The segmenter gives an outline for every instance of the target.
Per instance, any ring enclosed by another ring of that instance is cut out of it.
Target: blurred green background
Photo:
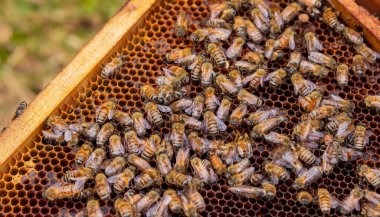
[[[64,1],[60,0],[0,0],[0,129],[8,125],[18,104],[22,101],[30,102],[47,84],[75,55],[117,11],[123,5],[126,0],[68,0]]]

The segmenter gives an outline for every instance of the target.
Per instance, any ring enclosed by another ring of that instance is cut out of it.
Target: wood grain
[[[0,134],[0,165],[5,166],[4,163],[34,138],[35,133],[39,131],[43,123],[48,116],[55,112],[58,107],[93,73],[98,72],[100,67],[121,44],[128,36],[132,34],[134,28],[143,22],[145,17],[153,10],[154,6],[160,0],[131,0],[126,3],[98,33],[56,77],[44,88],[23,113],[23,114],[10,124],[4,132]]]

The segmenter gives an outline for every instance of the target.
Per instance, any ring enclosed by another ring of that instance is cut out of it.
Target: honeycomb
[[[104,100],[115,97],[118,101],[118,108],[129,113],[144,106],[139,93],[140,84],[155,84],[155,78],[165,64],[164,53],[170,49],[192,46],[192,42],[188,39],[176,38],[173,29],[177,13],[181,9],[186,10],[191,16],[192,21],[191,30],[195,30],[201,21],[210,15],[204,0],[168,0],[161,3],[146,20],[144,25],[129,39],[125,39],[124,46],[118,52],[125,55],[123,68],[116,78],[104,80],[100,76],[100,68],[88,81],[84,82],[82,88],[63,104],[55,113],[69,122],[77,120],[94,121],[95,110]],[[10,159],[6,166],[6,170],[0,173],[0,216],[56,216],[64,212],[77,213],[85,207],[84,201],[60,200],[51,203],[43,197],[44,190],[59,180],[67,170],[71,169],[75,154],[73,148],[63,145],[53,145],[45,143],[42,138],[42,133],[38,132],[32,141],[23,148],[18,156]],[[380,193],[380,189],[376,189],[360,179],[355,171],[357,163],[380,167],[380,135],[380,115],[362,105],[365,96],[380,93],[380,61],[378,61],[360,78],[351,74],[348,85],[343,88],[338,85],[333,72],[330,72],[328,77],[320,79],[312,76],[306,77],[326,87],[325,96],[334,93],[355,103],[356,107],[352,114],[356,123],[362,122],[375,133],[370,137],[371,143],[366,149],[364,158],[348,164],[340,163],[331,174],[320,179],[305,190],[315,194],[317,188],[326,188],[341,201],[357,185]],[[277,187],[276,197],[270,201],[259,199],[245,199],[228,192],[227,179],[220,179],[217,184],[205,186],[201,191],[207,205],[203,216],[280,216],[322,216],[317,205],[303,206],[296,200],[296,190],[291,186],[295,178],[293,173],[292,178]],[[290,134],[293,126],[299,121],[302,112],[293,93],[293,85],[288,81],[275,89],[263,88],[254,93],[265,100],[265,106],[276,107],[286,110],[290,121],[281,124],[278,132]],[[289,24],[296,26],[297,32],[309,25],[314,26],[319,39],[323,44],[323,53],[333,56],[340,63],[351,64],[354,50],[343,38],[318,19],[310,18],[309,24],[303,24],[296,20]],[[250,160],[256,171],[261,171],[263,162],[269,158],[272,147],[265,144],[262,139],[256,139],[253,156]],[[290,52],[286,50],[285,58],[269,63],[269,71],[285,66]],[[112,201],[107,202],[99,201],[106,216],[115,216]],[[190,97],[202,92],[202,87],[192,83]],[[284,8],[288,4],[288,0],[275,0],[271,4]],[[169,122],[162,128],[152,128],[166,135],[169,131]],[[342,216],[338,210],[332,210],[331,216]],[[248,127],[243,124],[241,130],[248,131]],[[321,157],[322,151],[316,150],[315,154]],[[227,132],[232,133],[233,128],[229,125]],[[164,184],[160,187],[164,190],[168,187]],[[357,216],[358,212],[354,211],[352,215]],[[232,135],[226,139],[232,140]]]

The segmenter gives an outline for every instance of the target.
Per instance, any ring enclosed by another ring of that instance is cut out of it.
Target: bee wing
[[[193,114],[192,113],[192,110],[194,106],[194,102],[193,101],[192,105],[191,105],[184,110],[185,113],[189,115]]]
[[[343,101],[344,99],[339,96],[338,95],[333,93],[334,94],[329,95],[331,96],[331,100],[339,102]]]
[[[67,143],[67,141],[71,141],[73,137],[72,132],[70,130],[66,130],[64,133],[64,139]]]
[[[337,199],[337,198],[330,194],[331,206],[331,208],[335,209],[341,206],[342,204],[342,202]]]
[[[173,72],[168,68],[163,67],[162,70],[163,71],[165,76],[173,76]]]
[[[351,125],[351,121],[346,121],[348,122],[345,122],[339,125],[336,135],[337,136],[343,136],[347,134],[348,132],[347,130],[350,125]]]
[[[194,69],[196,65],[197,65],[200,60],[201,59],[196,58],[187,68],[190,70]]]
[[[289,48],[292,50],[296,49],[295,48],[295,39],[294,35],[292,35],[289,40]]]
[[[244,86],[256,77],[256,74],[254,73],[249,75],[245,77],[244,76],[243,83]]]
[[[147,129],[151,129],[151,126],[148,121],[144,118],[143,117],[140,124],[146,128]]]
[[[171,108],[167,106],[162,105],[158,105],[157,103],[157,108],[162,112],[168,113],[171,112]]]
[[[219,118],[215,116],[215,118],[216,120],[220,131],[225,131],[227,128],[226,124],[220,119]]]
[[[262,87],[264,87],[264,80],[265,76],[261,76],[260,81],[261,88]]]
[[[83,189],[87,179],[80,179],[76,181],[74,185],[74,190],[79,191]]]
[[[110,109],[112,110],[109,110],[108,115],[108,119],[111,120],[113,118],[114,114],[114,109]]]
[[[279,180],[276,176],[270,175],[270,179],[272,184],[277,185],[279,182]]]
[[[306,87],[310,90],[315,90],[317,87],[318,86],[314,83],[308,80],[304,80],[304,83]]]
[[[377,108],[380,107],[380,102],[376,102],[378,101],[370,103],[375,107]]]
[[[117,174],[113,176],[107,178],[107,182],[111,184],[115,183],[118,178],[122,175],[122,173],[118,173],[120,174]]]
[[[313,37],[315,38],[312,40],[314,40],[314,44],[315,44],[317,50],[321,51],[323,48],[322,44],[320,42],[317,37]]]
[[[264,76],[263,77],[263,81],[266,82],[271,80],[275,75],[276,73],[274,72],[276,71],[272,72]]]
[[[195,54],[191,54],[191,55],[186,56],[182,58],[178,58],[178,59],[174,61],[174,63],[179,64],[181,64],[185,62],[189,61],[195,58],[196,56]]]

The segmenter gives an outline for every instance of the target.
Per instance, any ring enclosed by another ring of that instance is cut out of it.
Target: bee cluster
[[[87,199],[87,206],[77,216],[104,216],[98,200],[111,201],[119,216],[167,216],[173,215],[198,216],[205,212],[206,203],[200,192],[204,185],[217,183],[221,177],[226,177],[230,192],[245,198],[263,199],[269,201],[275,199],[277,186],[289,180],[292,175],[296,177],[292,186],[297,192],[297,201],[306,206],[316,202],[323,214],[329,214],[332,209],[338,209],[345,215],[357,210],[365,216],[377,216],[380,212],[380,194],[356,186],[342,202],[336,198],[326,188],[318,188],[316,195],[304,190],[320,178],[331,173],[339,162],[351,162],[362,158],[372,132],[360,123],[355,125],[351,113],[355,106],[352,102],[334,94],[324,97],[324,88],[304,76],[326,77],[330,71],[334,71],[339,85],[344,86],[348,84],[349,67],[358,76],[364,76],[367,64],[375,62],[380,55],[367,46],[359,33],[341,23],[332,9],[324,5],[318,0],[301,0],[290,4],[282,10],[275,10],[262,0],[232,0],[209,5],[210,18],[200,23],[201,27],[189,33],[188,26],[191,21],[185,11],[179,11],[175,28],[176,37],[189,37],[195,47],[169,50],[165,56],[166,65],[154,85],[145,84],[140,87],[140,95],[145,101],[143,109],[128,113],[118,109],[118,102],[113,99],[105,100],[96,111],[96,123],[86,122],[67,123],[58,116],[50,116],[46,122],[47,127],[43,132],[44,140],[54,144],[64,143],[77,148],[73,169],[66,172],[61,181],[46,189],[45,197],[51,201],[67,198]],[[325,23],[352,43],[356,52],[351,66],[337,63],[333,57],[321,53],[323,46],[310,28],[300,33],[288,25],[299,15],[301,22],[307,22],[306,16],[318,17],[320,13]],[[287,81],[292,84],[300,106],[304,113],[290,135],[278,133],[281,125],[289,121],[285,111],[264,106],[264,100],[254,93],[265,87],[276,88]],[[273,149],[259,172],[251,163],[256,140],[262,140]],[[380,187],[380,170],[362,164],[358,166],[358,175],[375,187]],[[104,66],[100,76],[105,79],[114,78],[124,63],[124,56],[119,56]],[[286,67],[269,72],[266,65],[283,58],[284,50],[292,50]],[[380,110],[380,96],[366,96],[364,103],[368,108]],[[193,97],[188,96],[189,83],[201,87],[203,92]],[[171,131],[165,136],[154,130],[170,123]],[[248,132],[228,131],[227,123],[235,129],[248,128]],[[163,192],[158,188],[164,184],[170,186]],[[314,150],[323,150],[322,156],[316,156]],[[296,41],[301,38],[301,45]],[[366,200],[361,209],[360,204]],[[302,56],[307,51],[307,57]]]

